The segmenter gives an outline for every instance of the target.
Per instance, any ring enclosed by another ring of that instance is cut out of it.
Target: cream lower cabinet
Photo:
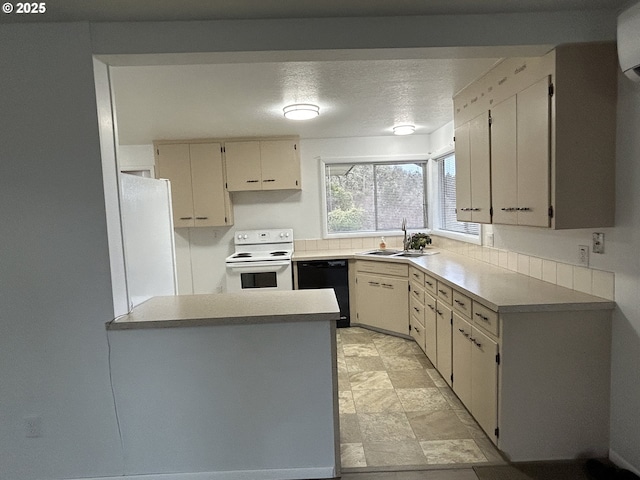
[[[452,310],[445,300],[433,297],[430,293],[425,293],[425,328],[426,334],[425,349],[428,357],[448,384],[451,385],[452,365],[452,351],[451,320]]]
[[[156,177],[168,179],[171,184],[174,227],[206,227],[232,225],[233,221],[231,201],[227,191],[224,187],[224,170],[222,158],[221,143],[163,143],[155,143],[156,169]]]
[[[228,191],[279,190],[284,189],[301,189],[301,183],[299,145],[298,139],[262,139],[246,141],[225,141],[224,145],[226,172],[226,186]]]
[[[409,303],[407,293],[409,289],[408,270],[407,265],[370,261],[357,261],[356,266],[356,323],[409,337]]]
[[[453,378],[452,387],[454,391],[492,441],[497,443],[498,413],[497,397],[498,387],[498,346],[496,342],[464,318],[459,313],[453,311],[453,339],[452,343],[453,351]]]

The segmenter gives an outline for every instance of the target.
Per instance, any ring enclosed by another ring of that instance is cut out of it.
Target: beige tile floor
[[[492,463],[506,463],[415,342],[357,327],[338,329],[337,337],[340,429],[342,468],[351,471],[386,469],[394,467],[463,466]]]

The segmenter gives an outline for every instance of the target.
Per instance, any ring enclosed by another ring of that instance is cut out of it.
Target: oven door
[[[277,290],[292,290],[292,270],[290,260],[284,261],[244,262],[226,263],[227,283],[227,292]]]

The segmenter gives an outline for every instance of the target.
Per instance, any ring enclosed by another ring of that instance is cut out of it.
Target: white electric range
[[[226,292],[277,290],[291,290],[293,286],[291,257],[294,250],[293,229],[267,229],[263,230],[255,230],[237,231],[234,236],[235,253],[226,258]]]

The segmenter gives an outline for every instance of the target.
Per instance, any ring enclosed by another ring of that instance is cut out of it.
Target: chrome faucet
[[[407,235],[406,222],[406,218],[403,218],[401,228],[404,233],[403,246],[403,250],[406,251],[408,250],[410,240]]]

